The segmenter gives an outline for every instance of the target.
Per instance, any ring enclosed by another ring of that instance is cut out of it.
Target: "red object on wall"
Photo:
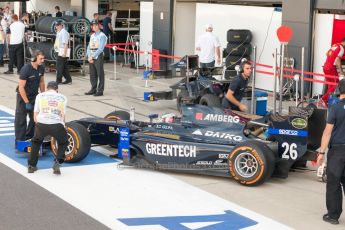
[[[159,56],[159,50],[157,49],[152,49],[152,70],[155,71],[159,71],[160,69],[160,57],[154,54],[158,54]]]
[[[334,18],[333,23],[332,43],[333,44],[329,44],[332,45],[336,43],[340,43],[345,36],[345,20],[337,19]],[[343,55],[342,60],[345,60],[345,56],[344,57]]]
[[[290,41],[293,34],[293,30],[288,26],[283,25],[281,26],[277,29],[277,34],[278,38],[281,43],[288,43]]]

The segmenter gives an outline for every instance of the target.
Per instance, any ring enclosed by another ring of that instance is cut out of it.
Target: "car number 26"
[[[282,145],[282,149],[283,147],[284,151],[282,155],[282,158],[285,159],[289,159],[296,160],[298,156],[297,148],[297,144],[295,143],[290,143],[290,144],[286,142],[283,142]]]

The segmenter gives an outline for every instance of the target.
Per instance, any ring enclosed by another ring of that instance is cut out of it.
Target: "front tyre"
[[[234,149],[229,156],[228,162],[229,166],[229,170],[231,175],[235,180],[241,184],[248,186],[256,186],[262,184],[272,176],[274,169],[275,160],[273,151],[265,144],[261,142],[257,141],[250,140],[239,144]]]
[[[73,163],[78,162],[82,160],[87,156],[90,151],[91,145],[91,141],[90,136],[88,132],[85,127],[78,123],[74,122],[68,122],[70,123],[66,123],[66,127],[68,138],[68,146],[65,153],[65,162]],[[57,155],[57,142],[55,138],[51,138],[51,147],[52,151],[55,156]]]

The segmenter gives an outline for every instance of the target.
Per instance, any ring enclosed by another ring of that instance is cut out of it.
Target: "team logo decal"
[[[307,127],[307,121],[305,119],[299,118],[294,118],[291,122],[292,126],[295,128],[299,129],[303,129]]]
[[[195,119],[197,120],[204,121],[217,122],[234,123],[239,123],[240,121],[239,117],[238,116],[234,116],[221,114],[206,114],[204,117],[204,114],[199,112],[198,112],[196,113],[195,114]]]

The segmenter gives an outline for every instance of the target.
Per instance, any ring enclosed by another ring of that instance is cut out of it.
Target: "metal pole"
[[[136,51],[136,57],[135,55],[136,59],[136,65],[137,75],[139,72],[139,42],[136,42],[136,49],[137,53]]]
[[[255,111],[254,110],[255,106],[254,105],[255,87],[256,70],[256,46],[254,46],[253,49],[253,58],[254,56],[253,60],[254,60],[253,64],[252,81],[252,87],[251,104],[251,113],[254,114],[257,112]]]
[[[283,91],[282,93],[283,89],[283,80],[284,66],[285,50],[285,44],[282,44],[282,52],[281,56],[280,73],[280,78],[279,93],[280,93],[279,100],[279,113],[282,113],[282,101]]]
[[[113,46],[114,54],[114,62],[113,66],[114,70],[114,76],[113,80],[117,80],[117,76],[116,61],[116,53],[117,47],[115,46]]]
[[[275,115],[276,111],[276,90],[277,74],[277,48],[275,49],[274,58],[274,63],[273,72],[274,82],[273,99],[273,112]]]
[[[298,105],[298,92],[299,86],[298,88],[299,84],[299,76],[297,73],[295,76],[294,74],[294,79],[296,83],[296,91],[295,95],[296,99],[295,104],[297,108]]]
[[[301,68],[301,99],[302,103],[304,100],[304,55],[305,49],[306,48],[302,47]],[[302,108],[304,107],[304,103],[303,103],[302,104]]]

